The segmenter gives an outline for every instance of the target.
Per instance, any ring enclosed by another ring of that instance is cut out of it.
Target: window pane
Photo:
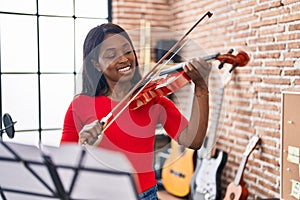
[[[2,104],[3,108],[2,110],[3,114],[5,113],[9,113],[14,121],[18,121],[15,125],[15,130],[21,130],[38,129],[38,121],[39,123],[38,116],[39,111],[38,108],[38,96],[37,75],[8,75],[2,74]]]
[[[42,144],[55,146],[59,145],[65,113],[74,95],[74,80],[77,76],[81,76],[80,71],[82,67],[82,52],[84,40],[89,30],[97,25],[107,22],[108,13],[108,1],[104,0],[11,0],[0,0],[0,12],[19,13],[17,14],[0,14],[0,47],[1,81],[2,96],[1,102],[2,108],[2,114],[9,113],[16,122],[15,127],[16,131],[14,139],[10,139],[3,133],[3,140],[38,146],[40,135],[42,139]],[[38,86],[38,81],[39,75],[41,82],[40,89]],[[75,77],[73,73],[75,69],[77,73]],[[42,132],[36,131],[42,127]],[[46,131],[43,129],[56,129]],[[52,15],[51,17],[42,15]],[[41,73],[37,73],[39,68]],[[88,17],[84,19],[79,17]],[[37,12],[37,4],[39,8]],[[15,72],[19,74],[12,74]]]
[[[57,75],[53,74],[47,75],[42,74],[41,77],[41,118],[42,116],[41,123],[43,129],[48,128],[62,128],[64,119],[65,113],[73,97],[74,91],[74,74],[66,75],[67,74]]]
[[[74,72],[74,22],[72,18],[67,18],[45,17],[40,17],[40,60],[41,66],[40,68],[41,72]]]
[[[83,45],[85,38],[90,30],[98,25],[102,24],[107,22],[107,20],[95,19],[87,19],[77,18],[75,22],[75,34],[76,32],[75,39],[76,57],[76,71],[79,72],[82,66],[82,65],[83,59],[82,61],[83,53]]]
[[[0,11],[9,12],[24,13],[35,14],[36,12],[36,0],[0,0]]]
[[[62,135],[62,131],[60,130],[56,130],[52,131],[42,131],[42,135],[41,140],[43,145],[52,146],[58,147],[60,144],[61,137]]]
[[[39,133],[36,131],[29,131],[27,132],[15,132],[15,134],[14,138],[11,139],[7,137],[8,136],[4,134],[3,136],[3,140],[5,141],[17,143],[21,144],[25,144],[29,145],[38,146],[39,144]]]
[[[39,14],[44,15],[55,15],[72,16],[73,14],[73,0],[39,0]]]
[[[1,66],[2,72],[37,72],[37,37],[37,28],[36,18],[31,16],[13,15],[9,15],[3,14],[0,15],[1,47]]]
[[[75,0],[75,15],[78,17],[88,17],[103,18],[107,18],[108,16],[108,6],[107,1],[99,0]]]

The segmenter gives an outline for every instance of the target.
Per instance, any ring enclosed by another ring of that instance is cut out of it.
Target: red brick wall
[[[232,75],[232,79],[226,87],[223,103],[223,116],[219,122],[223,125],[219,128],[216,147],[228,153],[228,160],[222,176],[222,186],[224,194],[226,187],[234,178],[249,138],[256,134],[261,136],[262,142],[259,150],[253,152],[250,156],[244,172],[244,180],[249,191],[249,199],[255,199],[275,197],[279,198],[280,189],[280,145],[281,91],[288,88],[300,88],[300,2],[296,0],[249,0],[245,1],[235,0],[221,0],[217,1],[203,0],[113,0],[113,21],[123,26],[127,29],[138,29],[142,17],[152,22],[152,28],[159,27],[181,32],[183,35],[207,10],[213,13],[212,18],[201,24],[193,31],[190,37],[207,54],[219,52],[226,53],[228,49],[245,50],[252,58],[246,67],[236,69]],[[154,49],[156,39],[168,37],[162,34],[151,42]]]

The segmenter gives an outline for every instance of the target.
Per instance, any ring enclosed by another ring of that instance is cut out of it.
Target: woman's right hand
[[[87,144],[95,146],[98,146],[101,141],[101,139],[99,139],[99,136],[104,133],[102,133],[103,127],[100,123],[99,120],[95,120],[95,121],[89,124],[85,125],[79,133],[79,144]]]

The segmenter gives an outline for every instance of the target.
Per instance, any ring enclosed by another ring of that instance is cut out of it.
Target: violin
[[[161,71],[158,76],[151,81],[146,84],[146,86],[142,85],[143,89],[131,102],[129,106],[130,110],[134,110],[148,103],[157,96],[166,96],[171,94],[178,90],[186,85],[191,82],[191,78],[183,71],[184,62],[179,64],[172,67]],[[218,60],[221,62],[218,68],[221,69],[225,63],[233,65],[229,71],[230,74],[236,67],[241,67],[246,65],[250,59],[247,53],[243,51],[239,51],[237,55],[232,54],[233,50],[231,49],[227,53],[222,55],[219,53],[202,58],[206,61],[214,59]]]

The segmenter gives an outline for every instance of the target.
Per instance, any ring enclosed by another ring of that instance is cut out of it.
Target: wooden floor
[[[174,196],[170,194],[164,190],[159,190],[158,192],[158,196],[159,200],[187,200],[186,198],[182,198]]]

